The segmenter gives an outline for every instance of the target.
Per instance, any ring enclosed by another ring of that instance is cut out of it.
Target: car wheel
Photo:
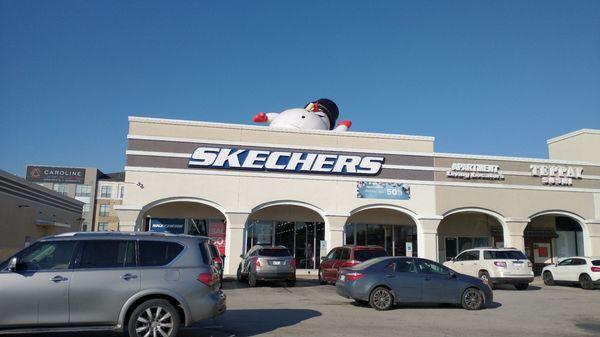
[[[526,290],[529,286],[529,284],[527,283],[519,283],[514,285],[517,290]]]
[[[241,266],[237,268],[236,278],[238,282],[242,282],[243,280],[243,278],[241,270]]]
[[[128,322],[128,333],[130,337],[159,336],[173,337],[177,335],[180,323],[180,317],[178,311],[169,301],[161,299],[154,299],[145,302],[138,306],[133,312]]]
[[[248,285],[251,287],[255,287],[257,283],[257,280],[256,275],[250,272],[248,276]]]
[[[378,287],[373,290],[370,295],[369,304],[376,310],[381,311],[388,310],[392,307],[394,299],[392,292],[388,289],[384,287]]]
[[[552,273],[550,271],[546,271],[545,273],[544,271],[543,278],[544,284],[548,286],[552,286],[555,285],[555,281],[554,281]]]
[[[324,285],[327,283],[324,279],[323,274],[323,272],[320,268],[318,274],[318,276],[319,284]]]
[[[592,280],[590,276],[587,274],[582,274],[579,278],[579,282],[582,288],[587,290],[591,290],[594,289],[594,285]]]
[[[463,294],[461,303],[463,308],[470,310],[480,310],[484,303],[484,298],[480,290],[475,288],[468,288]]]

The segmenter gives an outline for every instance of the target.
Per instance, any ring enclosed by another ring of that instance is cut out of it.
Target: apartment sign
[[[62,183],[83,184],[85,181],[85,169],[81,168],[52,167],[44,166],[27,166],[26,173],[26,180],[33,182],[43,182]]]
[[[457,163],[452,163],[451,169],[446,172],[446,176],[449,178],[454,178],[468,180],[505,180],[504,175],[499,173],[499,165],[487,164],[458,163]]]
[[[531,164],[530,167],[531,172],[531,176],[536,177],[540,177],[543,185],[569,186],[573,186],[573,179],[582,179],[583,168],[581,167],[564,166],[546,165],[535,165]]]

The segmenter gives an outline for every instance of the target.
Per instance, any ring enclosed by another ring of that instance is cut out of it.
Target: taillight
[[[341,265],[342,268],[347,267],[352,267],[360,263],[360,261],[352,260],[348,261],[344,261]]]
[[[257,267],[261,267],[261,265],[260,261],[258,257],[255,257],[255,266]]]
[[[364,275],[364,274],[356,272],[353,272],[345,274],[346,280],[351,281],[355,281],[363,277]]]
[[[216,263],[220,263],[218,264],[222,263],[222,261],[221,257],[217,256],[213,258],[213,262]]]
[[[291,261],[291,266],[294,268],[296,268],[296,262],[295,258],[292,258]]]
[[[594,272],[600,272],[600,267],[591,267],[591,271]]]
[[[502,261],[498,261],[494,262],[494,265],[498,267],[506,268],[507,267],[507,263]]]
[[[216,280],[216,279],[213,273],[202,273],[198,275],[197,280],[203,283],[209,287],[211,287],[215,284]]]
[[[532,262],[530,261],[529,260],[527,265],[529,269],[530,268],[532,267]]]

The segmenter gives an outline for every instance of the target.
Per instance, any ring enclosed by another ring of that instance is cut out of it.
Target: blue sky
[[[128,115],[251,124],[254,113],[302,106],[311,99],[328,96],[339,104],[342,118],[353,120],[353,131],[363,131],[436,136],[436,152],[547,157],[546,139],[581,128],[600,128],[600,1],[307,1],[295,2],[273,1],[0,1],[0,168],[23,176],[26,163],[93,166],[107,172],[124,169]]]

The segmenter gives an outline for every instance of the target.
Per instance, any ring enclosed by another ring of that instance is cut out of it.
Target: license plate
[[[281,261],[272,261],[272,264],[275,265],[281,265]]]

